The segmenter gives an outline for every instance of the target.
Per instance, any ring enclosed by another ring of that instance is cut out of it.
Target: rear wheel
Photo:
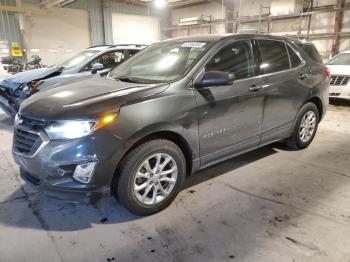
[[[310,145],[314,138],[317,131],[319,120],[319,113],[317,108],[315,104],[309,102],[302,107],[297,117],[293,133],[291,137],[287,141],[288,146],[294,149],[301,149],[305,148]]]
[[[133,150],[123,160],[116,192],[116,196],[120,203],[133,213],[140,215],[149,215],[157,212],[167,207],[173,200],[181,189],[186,173],[186,162],[183,154],[180,148],[174,143],[168,140],[160,139],[156,139],[144,143]]]

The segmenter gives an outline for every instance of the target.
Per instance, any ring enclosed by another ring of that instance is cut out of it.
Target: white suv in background
[[[338,54],[331,59],[326,63],[327,67],[330,69],[331,75],[329,97],[344,98],[350,99],[350,50]]]

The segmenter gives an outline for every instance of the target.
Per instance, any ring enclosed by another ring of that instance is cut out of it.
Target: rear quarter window
[[[294,49],[291,48],[289,44],[287,44],[287,48],[291,64],[291,67],[294,68],[300,66],[302,64],[302,60],[300,58],[296,53],[294,50]]]
[[[308,43],[302,43],[294,42],[294,44],[303,50],[310,58],[316,62],[320,63],[324,63],[323,62],[320,55],[315,46],[315,45]]]

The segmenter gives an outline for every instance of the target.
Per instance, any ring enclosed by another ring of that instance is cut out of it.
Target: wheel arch
[[[323,105],[321,99],[318,97],[315,96],[311,98],[307,101],[306,102],[305,104],[309,102],[310,102],[316,105],[317,108],[319,113],[320,121],[323,117]]]
[[[186,176],[188,176],[192,173],[193,161],[193,152],[189,143],[183,136],[176,132],[167,130],[159,130],[161,131],[156,131],[140,137],[130,144],[130,146],[123,154],[116,166],[115,171],[113,175],[111,186],[111,192],[115,192],[118,184],[119,176],[125,157],[134,149],[140,145],[148,141],[156,139],[165,139],[170,141],[176,144],[180,149],[183,153],[185,158],[186,164]]]

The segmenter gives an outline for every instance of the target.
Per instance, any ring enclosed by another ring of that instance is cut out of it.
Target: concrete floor
[[[230,160],[196,174],[186,182],[186,188],[179,195],[174,203],[164,211],[150,217],[136,217],[118,205],[113,198],[108,198],[97,207],[78,204],[65,203],[45,197],[30,185],[26,185],[18,178],[18,168],[11,158],[12,122],[0,112],[0,261],[72,262],[81,261],[236,261],[279,261],[321,261],[350,262],[350,102],[343,101],[335,105],[331,105],[313,144],[308,149],[301,151],[289,151],[281,145],[275,144]]]

